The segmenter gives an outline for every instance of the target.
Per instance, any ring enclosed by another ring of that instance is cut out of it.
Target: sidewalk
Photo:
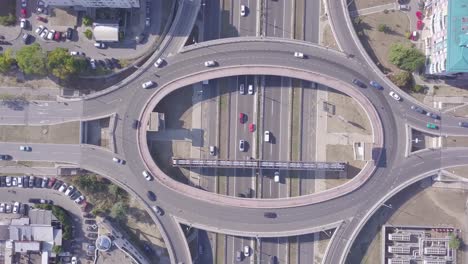
[[[392,4],[388,4],[366,8],[358,10],[354,10],[349,12],[351,17],[354,17],[366,15],[383,12],[385,10],[392,10],[397,9],[397,4],[395,3],[390,3]]]

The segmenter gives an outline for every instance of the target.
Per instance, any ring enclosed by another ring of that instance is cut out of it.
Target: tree
[[[15,60],[13,57],[12,50],[9,48],[5,50],[6,51],[2,54],[0,54],[0,72],[6,72],[10,70],[11,68],[11,67],[15,61]]]
[[[118,202],[114,204],[111,209],[110,216],[117,220],[118,221],[122,221],[126,219],[126,218],[128,207],[129,206],[122,202]]]
[[[423,66],[425,61],[425,57],[423,53],[417,49],[413,47],[409,47],[405,45],[397,43],[392,45],[390,49],[389,57],[389,61],[401,69],[407,71],[411,71],[411,72],[415,71],[419,69]]]
[[[62,252],[62,247],[57,245],[54,245],[52,251],[56,254],[58,254]]]
[[[87,29],[84,33],[84,35],[87,37],[85,38],[91,39],[93,35],[92,31],[89,29]]]
[[[449,235],[450,239],[449,243],[449,247],[452,249],[458,250],[460,248],[461,244],[461,239],[453,233],[450,233]]]
[[[412,76],[410,72],[406,71],[401,71],[401,72],[390,77],[394,84],[402,88],[407,87],[411,84],[412,78]]]
[[[0,16],[0,25],[7,26],[12,26],[16,24],[16,16],[10,13],[6,16]]]
[[[38,43],[34,43],[33,45],[27,46],[23,46],[16,54],[16,59],[20,68],[25,74],[42,75],[46,75],[47,71],[46,70],[46,54],[42,50],[42,49]]]
[[[91,26],[93,24],[93,20],[88,16],[84,16],[83,19],[83,24],[86,26]]]
[[[378,31],[381,32],[385,32],[385,34],[388,30],[388,26],[384,24],[379,24],[378,27]]]
[[[83,71],[86,67],[86,61],[82,58],[78,58],[70,55],[67,49],[61,48],[56,48],[56,49],[48,53],[47,58],[47,67],[50,73],[62,80],[67,80],[71,76],[75,75]]]

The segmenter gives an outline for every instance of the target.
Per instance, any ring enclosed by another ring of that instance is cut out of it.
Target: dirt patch
[[[335,50],[339,50],[337,43],[334,37],[333,33],[331,29],[330,24],[328,24],[324,26],[322,36],[322,41],[321,45]]]
[[[6,126],[0,126],[0,141],[7,142],[16,142],[39,143],[69,144],[79,144],[79,140],[80,122],[69,122],[64,124],[45,126],[22,126],[18,125]]]
[[[335,92],[329,92],[328,97],[328,102],[335,106],[335,115],[330,115],[327,119],[327,132],[332,133],[357,133],[361,134],[370,135],[372,130],[371,131],[370,123],[364,110],[354,99],[346,95],[333,90]]]
[[[395,0],[355,0],[354,2],[357,10],[366,8],[378,6],[386,4],[395,3]]]
[[[51,9],[49,19],[49,24],[52,26],[75,27],[77,24],[77,16],[74,10],[72,9],[63,9],[55,7],[55,8]]]
[[[390,11],[386,14],[383,12],[360,17],[362,21],[356,28],[361,42],[368,53],[375,63],[388,71],[399,72],[398,68],[394,65],[388,62],[388,58],[389,50],[392,44],[397,43],[410,44],[410,41],[404,36],[405,32],[410,30],[409,20],[406,14],[396,11]],[[380,24],[385,24],[390,30],[386,33],[377,31],[377,29]]]
[[[437,88],[434,89],[434,96],[448,96],[455,97],[462,96],[460,97],[468,96],[468,91],[465,89],[452,86],[443,86],[437,85]]]

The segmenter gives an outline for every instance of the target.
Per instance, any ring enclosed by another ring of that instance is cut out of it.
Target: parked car
[[[58,190],[61,192],[65,192],[67,189],[68,185],[65,183],[63,183]]]
[[[40,25],[37,29],[36,27],[35,33],[39,35],[41,34],[45,27],[42,25]]]
[[[35,177],[34,187],[39,188],[43,187],[42,186],[42,179],[38,177],[36,179]]]
[[[23,184],[23,188],[29,188],[29,176],[23,176],[22,179]]]
[[[249,95],[253,95],[254,93],[254,88],[252,84],[248,85],[248,93]]]
[[[17,185],[19,188],[23,188],[23,177],[17,177]]]
[[[46,23],[49,21],[45,18],[40,16],[38,16],[35,18],[39,21],[44,22],[42,23]]]
[[[30,188],[34,188],[35,180],[35,176],[29,176],[29,186]]]
[[[0,213],[5,213],[5,203],[0,203]]]
[[[279,171],[275,171],[274,174],[274,182],[279,183],[280,181],[280,175]]]
[[[60,41],[61,39],[61,34],[62,36],[61,32],[57,31],[56,31],[53,38],[55,41]]]
[[[239,93],[242,95],[246,94],[245,93],[245,88],[244,84],[240,84],[239,87]]]
[[[41,188],[46,188],[48,183],[48,179],[49,180],[47,177],[43,177],[41,184]]]
[[[65,194],[65,195],[70,196],[71,196],[71,195],[75,189],[75,187],[71,185],[66,189]]]
[[[244,248],[244,255],[245,257],[249,257],[250,255],[250,247],[247,245],[245,245]]]
[[[32,147],[28,146],[24,146],[22,145],[18,148],[22,151],[24,151],[28,152],[32,150]]]
[[[98,237],[98,234],[96,233],[89,233],[88,232],[87,237],[94,239]]]
[[[98,67],[96,67],[96,63],[95,59],[91,59],[90,61],[90,65],[93,70],[94,70]]]
[[[55,190],[59,190],[59,189],[63,184],[63,182],[59,180],[57,180],[54,184],[52,188]]]
[[[54,30],[50,30],[47,36],[48,41],[49,40],[52,40],[54,37],[56,31]]]
[[[216,146],[209,146],[209,152],[211,156],[215,156],[216,154]]]
[[[145,26],[149,27],[151,24],[151,19],[148,17],[146,17],[145,22]]]
[[[27,45],[28,43],[29,45],[30,41],[31,35],[27,33],[24,33],[22,37],[23,43]]]
[[[44,29],[40,35],[41,38],[45,40],[47,39],[47,36],[49,32],[47,28],[44,28]]]
[[[277,216],[277,214],[273,212],[265,212],[264,215],[264,217],[269,218],[276,218]]]
[[[72,28],[68,28],[66,32],[66,39],[71,40],[73,36],[73,30]]]
[[[7,203],[6,202],[5,212],[7,213],[11,213],[12,212],[12,208],[11,204]]]
[[[22,18],[25,18],[27,16],[27,12],[26,8],[21,8],[20,14]]]
[[[104,62],[105,60],[106,68],[113,69],[114,69],[114,66],[111,60],[109,59],[105,59]]]
[[[405,11],[409,11],[410,10],[410,6],[406,4],[400,4],[399,6],[399,10]]]
[[[15,202],[13,206],[13,213],[15,213],[15,214],[19,212],[19,208],[20,204],[19,202]]]
[[[11,180],[11,184],[13,187],[17,187],[18,183],[17,178],[16,177],[12,177]]]
[[[80,196],[73,201],[77,204],[78,204],[82,203],[84,200],[85,199],[83,195]]]
[[[26,29],[27,25],[27,20],[23,18],[20,20],[20,28],[25,29]]]
[[[27,1],[25,0],[21,0],[21,6],[22,8],[26,8],[27,6]]]
[[[6,176],[6,185],[7,187],[11,187],[12,183],[11,182],[11,177],[10,176]]]
[[[48,188],[52,188],[56,181],[56,178],[53,177],[49,179],[51,180],[48,181],[48,185],[47,186]]]

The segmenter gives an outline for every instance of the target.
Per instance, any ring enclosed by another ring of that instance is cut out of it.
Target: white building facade
[[[43,0],[46,6],[50,5],[51,6],[78,6],[96,8],[104,7],[115,8],[140,8],[139,0]]]

